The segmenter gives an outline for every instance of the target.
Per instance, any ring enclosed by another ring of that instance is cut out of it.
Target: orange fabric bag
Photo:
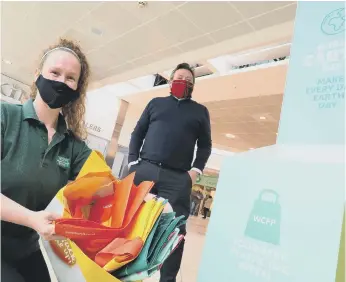
[[[113,177],[110,170],[102,171],[94,171],[83,173],[83,168],[81,173],[74,182],[69,183],[63,190],[64,210],[63,218],[55,221],[55,232],[56,234],[73,240],[78,247],[90,258],[101,266],[107,265],[108,261],[115,258],[120,262],[134,259],[139,253],[144,243],[142,239],[138,237],[129,240],[122,237],[122,233],[134,218],[136,214],[153,185],[153,182],[144,182],[137,186],[133,185],[134,177],[134,173],[122,180],[118,180]],[[90,157],[84,167],[91,167],[96,164],[91,162],[98,161],[95,155]]]
[[[122,256],[119,252],[120,250],[124,251],[124,256],[134,258],[139,254],[140,250],[144,243],[139,237],[132,240],[127,240],[125,245],[121,248],[119,248],[119,240],[123,231],[128,225],[134,217],[152,186],[152,182],[144,182],[137,187],[133,184],[134,174],[130,175],[122,181],[113,181],[107,176],[96,173],[92,173],[84,176],[74,182],[67,185],[63,193],[67,204],[65,208],[65,218],[60,219],[55,222],[55,230],[56,234],[73,240],[76,244],[87,256],[94,260],[97,256],[96,264],[103,260],[104,257],[111,258]],[[101,262],[102,265],[107,263]]]

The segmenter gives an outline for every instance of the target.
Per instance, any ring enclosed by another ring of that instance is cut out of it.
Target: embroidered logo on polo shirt
[[[69,169],[70,167],[70,161],[69,159],[64,157],[58,156],[57,158],[57,162],[58,166],[59,166],[65,169]]]

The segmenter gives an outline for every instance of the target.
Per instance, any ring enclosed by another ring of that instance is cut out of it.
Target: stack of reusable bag
[[[59,282],[130,281],[137,281],[150,276],[159,269],[161,265],[183,238],[179,233],[179,226],[184,223],[182,217],[176,218],[170,206],[165,199],[155,197],[148,193],[155,183],[149,182],[143,182],[138,187],[133,184],[134,173],[122,180],[118,180],[112,176],[111,171],[100,154],[94,151],[87,160],[76,180],[62,188],[47,208],[48,211],[62,214],[62,218],[55,222],[55,233],[68,239],[57,240],[43,243],[51,263]]]
[[[179,226],[186,224],[183,220],[184,216],[175,218],[175,213],[171,210],[162,213],[152,229],[139,256],[132,262],[123,267],[114,273],[121,281],[127,282],[141,280],[152,276],[155,272],[159,270],[163,263],[179,244],[184,237],[183,235],[179,235]]]

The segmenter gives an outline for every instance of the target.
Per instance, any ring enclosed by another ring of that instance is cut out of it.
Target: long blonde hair
[[[62,108],[62,112],[65,119],[68,127],[71,132],[78,138],[82,140],[86,140],[87,134],[84,124],[85,108],[86,93],[89,81],[90,75],[90,69],[86,57],[82,51],[78,43],[71,40],[60,38],[57,44],[50,46],[48,49],[44,50],[42,56],[41,54],[38,70],[39,74],[41,72],[43,65],[49,55],[46,53],[55,48],[64,47],[69,49],[76,53],[79,59],[81,66],[81,70],[80,77],[78,83],[77,91],[79,91],[80,95],[79,99],[67,105]],[[37,87],[34,81],[31,87],[31,98],[35,100],[37,93]]]

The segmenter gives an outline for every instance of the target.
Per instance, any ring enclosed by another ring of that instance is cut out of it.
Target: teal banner
[[[228,157],[223,162],[216,191],[213,211],[209,225],[201,264],[199,269],[198,282],[224,281],[231,282],[341,282],[344,266],[337,269],[345,201],[345,106],[344,102],[345,20],[345,2],[325,2],[298,2],[293,43],[283,103],[277,144]],[[212,268],[209,261],[213,261]]]
[[[345,20],[345,2],[322,1],[320,2],[299,2],[296,17],[294,39],[291,50],[291,58],[288,71],[280,121],[277,144],[345,144],[345,138]]]
[[[345,167],[341,155],[337,152],[326,161],[310,156],[303,155],[304,161],[299,154],[292,157],[290,152],[276,146],[250,152],[253,156],[246,157],[245,154],[238,154],[224,162],[216,192],[212,216],[208,227],[201,265],[199,269],[198,282],[222,281],[245,282],[318,282],[335,281],[344,206],[344,183]],[[245,167],[247,175],[243,173]],[[209,265],[213,260],[213,267]]]

